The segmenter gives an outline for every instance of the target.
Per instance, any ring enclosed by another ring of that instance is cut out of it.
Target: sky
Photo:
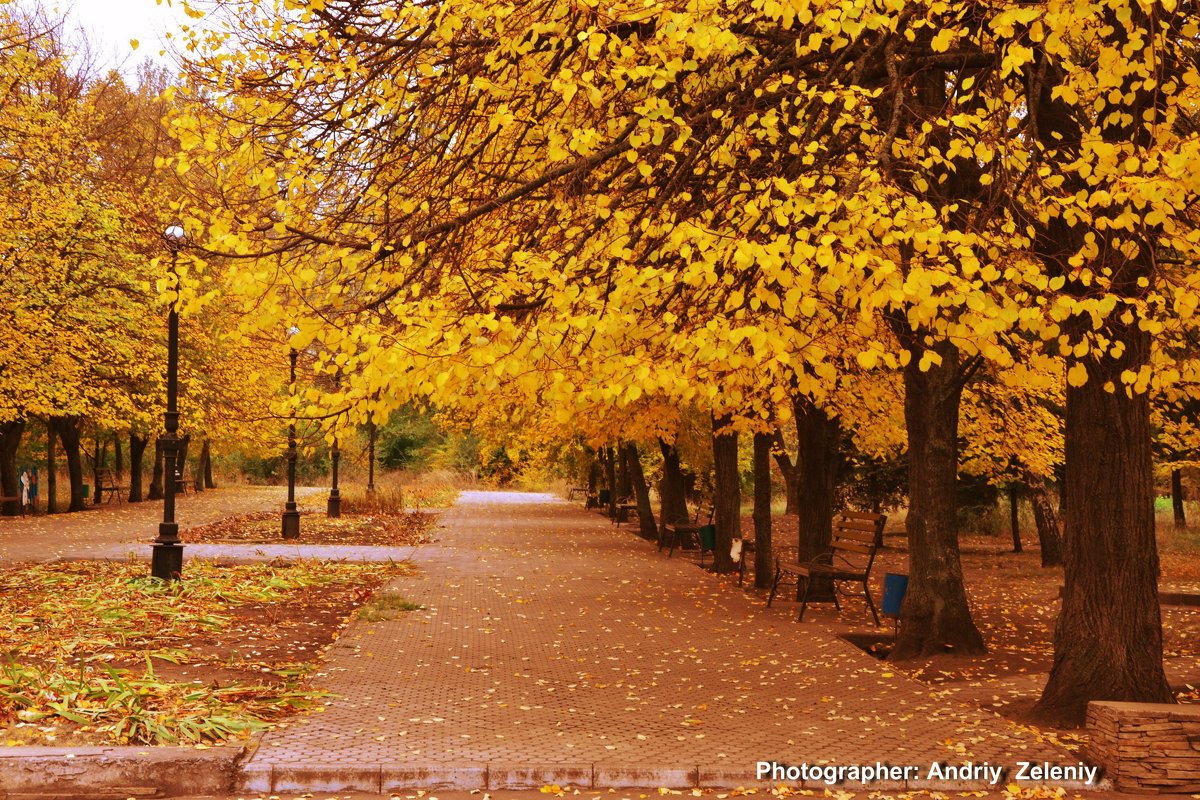
[[[187,18],[179,1],[162,0],[160,4],[153,0],[43,0],[43,5],[51,10],[56,9],[67,17],[72,29],[80,28],[84,29],[93,48],[99,72],[115,67],[128,77],[133,75],[137,64],[148,57],[162,66],[170,66],[171,62],[168,56],[159,55],[165,48],[163,35],[168,31],[177,31],[183,25],[196,23]],[[139,45],[135,51],[130,44],[131,39],[138,39]]]

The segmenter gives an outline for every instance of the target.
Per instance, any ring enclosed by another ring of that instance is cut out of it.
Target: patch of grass
[[[249,665],[260,675],[270,673],[276,681],[201,683],[167,679],[156,676],[155,665],[191,664],[194,650],[244,633],[237,620],[237,607],[283,605],[327,585],[351,586],[361,600],[382,580],[409,572],[407,565],[354,564],[302,561],[286,564],[220,565],[200,559],[189,560],[182,580],[165,582],[147,575],[144,563],[76,562],[24,566],[0,574],[0,725],[67,724],[117,743],[162,744],[213,741],[249,735],[286,715],[314,704],[323,694],[299,685],[310,665],[266,663]],[[222,662],[211,655],[197,660],[220,667]]]
[[[414,603],[393,592],[385,592],[377,595],[361,607],[359,614],[359,619],[368,622],[392,620],[404,613],[419,610],[423,608],[420,604]]]

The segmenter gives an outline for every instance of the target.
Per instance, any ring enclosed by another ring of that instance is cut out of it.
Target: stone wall
[[[1094,701],[1089,704],[1086,722],[1089,739],[1084,751],[1085,759],[1103,768],[1104,774],[1118,790],[1145,793],[1200,793],[1200,705],[1151,704],[1108,701]]]

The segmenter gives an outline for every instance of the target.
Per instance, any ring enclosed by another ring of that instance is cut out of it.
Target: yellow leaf
[[[1068,371],[1067,376],[1068,383],[1074,387],[1079,387],[1084,385],[1087,381],[1087,373],[1086,369],[1082,363],[1077,362],[1072,365]]]

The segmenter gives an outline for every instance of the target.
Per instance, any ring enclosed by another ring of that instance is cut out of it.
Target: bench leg
[[[777,567],[774,574],[768,599],[767,607],[769,608],[776,594],[781,575],[781,571],[779,567]]]
[[[865,598],[868,605],[874,618],[876,628],[877,627],[881,627],[881,623],[879,615],[870,593],[869,588],[866,581],[864,580],[863,585]]]
[[[798,622],[803,620],[808,600],[809,590],[812,582],[811,580],[811,576],[803,576],[798,579],[798,592],[799,590],[799,581],[802,580],[804,584],[804,590],[798,614]]]
[[[672,531],[670,534],[670,541],[668,553],[668,558],[673,557],[673,551],[679,544],[679,535],[678,531]]]

